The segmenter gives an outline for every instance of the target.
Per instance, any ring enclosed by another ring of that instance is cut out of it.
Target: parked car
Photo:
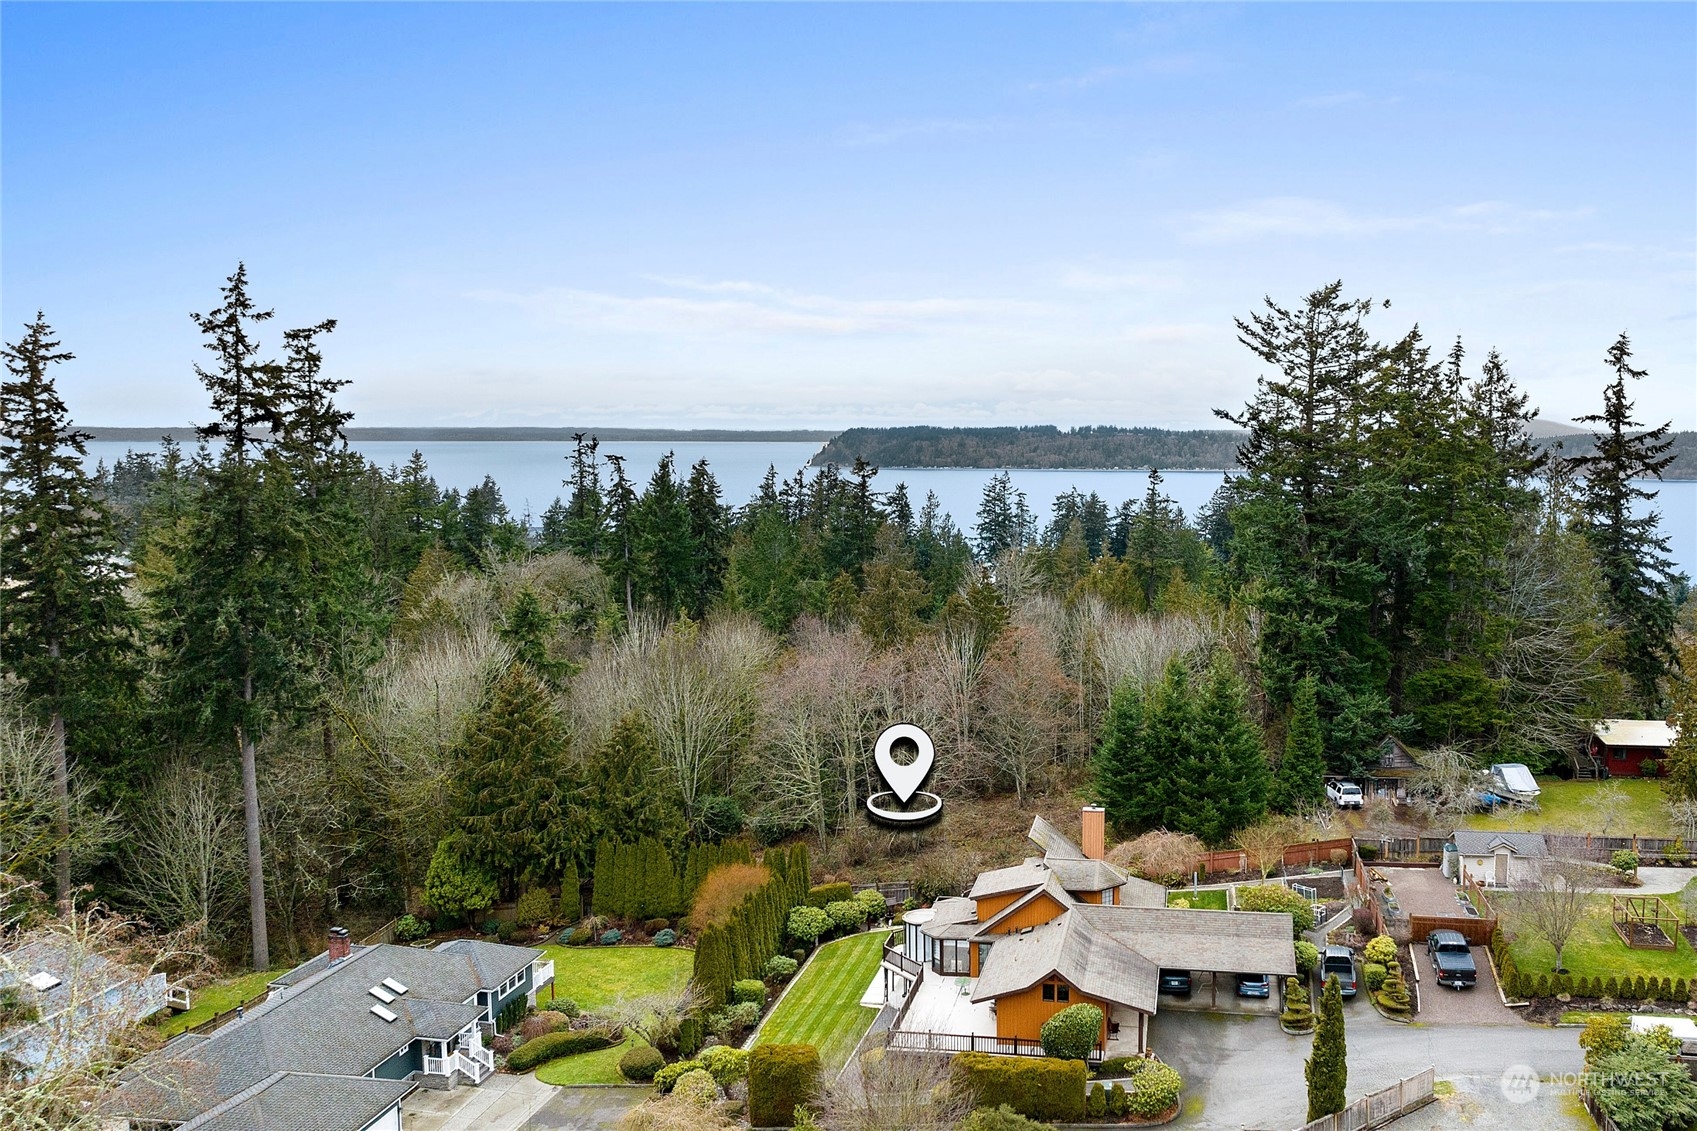
[[[1348,947],[1332,945],[1325,948],[1318,974],[1322,987],[1332,974],[1338,977],[1342,996],[1347,997],[1355,996],[1358,987],[1356,969],[1353,951]]]
[[[1236,981],[1236,992],[1238,996],[1261,998],[1270,998],[1271,984],[1270,977],[1266,974],[1239,974]]]
[[[1161,969],[1159,976],[1158,993],[1171,995],[1188,996],[1192,990],[1192,980],[1190,972],[1186,970]]]
[[[1335,781],[1326,784],[1326,793],[1338,808],[1362,809],[1363,805],[1363,794],[1359,785],[1344,781]]]
[[[1441,985],[1450,985],[1458,990],[1470,988],[1476,984],[1477,971],[1470,947],[1463,935],[1453,930],[1437,930],[1430,934],[1427,941],[1427,949],[1435,971],[1435,980]]]

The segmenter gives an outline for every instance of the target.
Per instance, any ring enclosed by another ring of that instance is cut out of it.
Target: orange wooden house
[[[1129,1055],[1148,1051],[1148,1019],[1157,1011],[1157,991],[1163,971],[1218,974],[1256,973],[1277,977],[1296,973],[1289,914],[1168,909],[1163,886],[1133,877],[1103,859],[1103,813],[1098,807],[1085,808],[1082,850],[1039,816],[1028,834],[1042,853],[1017,865],[981,873],[966,897],[938,899],[932,907],[907,914],[898,955],[885,955],[885,1000],[904,1005],[896,1026],[899,1046],[924,1047],[923,1035],[934,1035],[929,1048],[952,1048],[945,1038],[975,1038],[967,1047],[991,1051],[1031,1052],[1048,1017],[1072,1004],[1093,1003],[1103,1011],[1102,1051],[1107,1055]]]

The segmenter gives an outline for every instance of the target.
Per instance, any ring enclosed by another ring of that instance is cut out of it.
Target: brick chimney
[[[350,957],[351,949],[348,930],[343,927],[338,926],[329,928],[328,937],[328,959],[330,965]]]
[[[1084,856],[1090,859],[1101,860],[1105,858],[1105,809],[1100,806],[1087,806],[1082,809],[1082,841],[1081,846]]]

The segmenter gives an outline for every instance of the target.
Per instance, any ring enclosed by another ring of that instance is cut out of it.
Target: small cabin
[[[1598,722],[1591,729],[1586,750],[1600,777],[1625,776],[1642,776],[1642,763],[1648,760],[1663,762],[1677,735],[1677,729],[1662,720],[1606,719]]]

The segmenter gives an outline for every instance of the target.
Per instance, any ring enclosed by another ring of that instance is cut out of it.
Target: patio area
[[[974,1003],[970,1000],[976,979],[941,975],[928,971],[912,994],[912,1000],[899,1027],[906,1031],[988,1036],[995,1036],[997,1032],[996,1019],[993,1002]]]

